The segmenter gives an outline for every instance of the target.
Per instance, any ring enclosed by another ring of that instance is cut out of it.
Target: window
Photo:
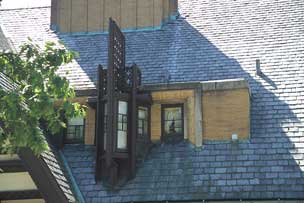
[[[174,105],[163,105],[162,108],[162,138],[164,142],[177,142],[183,140],[183,131],[184,133],[183,124],[183,105],[181,104],[178,104]]]
[[[122,150],[128,149],[127,148],[127,141],[128,123],[128,103],[124,101],[119,101],[118,104],[118,113],[117,132],[117,149]]]
[[[76,143],[83,142],[84,136],[84,118],[82,117],[76,117],[68,120],[67,126],[67,130],[66,137],[65,139],[66,143]]]
[[[147,136],[148,134],[148,108],[146,107],[139,107],[138,110],[138,135],[139,137],[143,136]]]

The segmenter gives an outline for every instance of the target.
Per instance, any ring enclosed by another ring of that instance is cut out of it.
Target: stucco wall
[[[250,132],[250,98],[248,89],[234,89],[230,90],[219,90],[205,91],[203,92],[202,101],[203,128],[203,140],[231,140],[231,135],[235,133],[238,134],[239,139],[248,139]]]

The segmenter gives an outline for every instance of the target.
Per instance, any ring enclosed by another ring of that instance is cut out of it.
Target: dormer
[[[123,31],[150,30],[160,29],[163,24],[176,18],[178,14],[178,0],[52,0],[51,19],[51,28],[62,33],[83,33],[106,32],[108,31],[108,21],[110,17],[115,20]]]

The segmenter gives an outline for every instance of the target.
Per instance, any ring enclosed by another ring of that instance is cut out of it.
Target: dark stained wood
[[[42,197],[39,191],[40,190],[26,190],[22,191],[4,191],[0,192],[0,203],[1,201],[2,200],[17,200],[34,199],[41,199]]]
[[[104,93],[104,89],[103,84],[104,86],[103,79],[104,81],[103,71],[103,67],[99,64],[98,71],[98,90],[97,109],[97,114],[96,112],[97,119],[95,136],[96,144],[96,156],[95,175],[95,179],[96,181],[100,181],[102,177],[102,165],[101,167],[102,161],[102,157],[104,149],[104,103],[102,97],[103,99]]]
[[[101,69],[103,68],[99,67],[98,76],[97,97],[88,98],[89,105],[94,107],[97,109],[96,118],[96,155],[95,176],[96,182],[102,179],[106,180],[106,184],[113,188],[120,180],[135,177],[136,169],[136,154],[137,132],[138,131],[137,124],[138,116],[137,107],[139,103],[146,106],[150,106],[152,102],[151,95],[147,94],[146,92],[141,94],[138,93],[141,82],[141,73],[139,69],[136,65],[129,67],[125,67],[125,37],[115,22],[110,17],[109,28],[109,41],[108,66],[105,74]],[[118,149],[117,145],[118,137],[117,130],[118,121],[119,101],[124,101],[128,102],[127,149]],[[107,104],[107,108],[105,113],[104,105],[105,101]],[[104,143],[104,136],[106,136],[106,143]],[[106,123],[106,127],[103,125]]]
[[[86,89],[82,90],[75,90],[75,93],[77,97],[88,96],[96,96],[97,94],[97,89]]]
[[[26,170],[21,160],[7,160],[3,161],[0,161],[0,170],[2,170],[1,172],[7,173],[10,172],[25,172]]]
[[[65,195],[57,183],[54,176],[53,176],[48,167],[41,157],[38,158],[29,148],[21,148],[18,154],[21,159],[24,163],[24,165],[27,170],[31,176],[36,185],[40,192],[44,200],[48,203],[67,203],[69,202],[66,197]]]
[[[130,160],[129,158],[130,164],[130,178],[134,178],[135,177],[136,167],[136,148],[137,130],[138,132],[137,123],[138,119],[137,106],[137,100],[136,100],[138,85],[138,67],[135,65],[133,65],[132,68],[133,75],[132,82],[131,105],[131,134],[129,135],[130,139]]]

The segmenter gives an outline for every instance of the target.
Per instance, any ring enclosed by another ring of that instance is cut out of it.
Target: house
[[[78,189],[85,202],[175,202],[241,201],[256,202],[304,202],[304,68],[304,36],[303,23],[304,3],[300,0],[237,1],[177,0],[53,0],[51,6],[17,9],[0,10],[1,27],[16,49],[28,36],[38,43],[61,40],[66,47],[79,53],[79,57],[70,65],[61,68],[58,74],[67,78],[77,91],[77,101],[88,106],[86,118],[74,118],[68,121],[68,126],[61,138],[52,141],[66,160],[66,168],[72,172],[67,174],[77,182],[72,186]]]

